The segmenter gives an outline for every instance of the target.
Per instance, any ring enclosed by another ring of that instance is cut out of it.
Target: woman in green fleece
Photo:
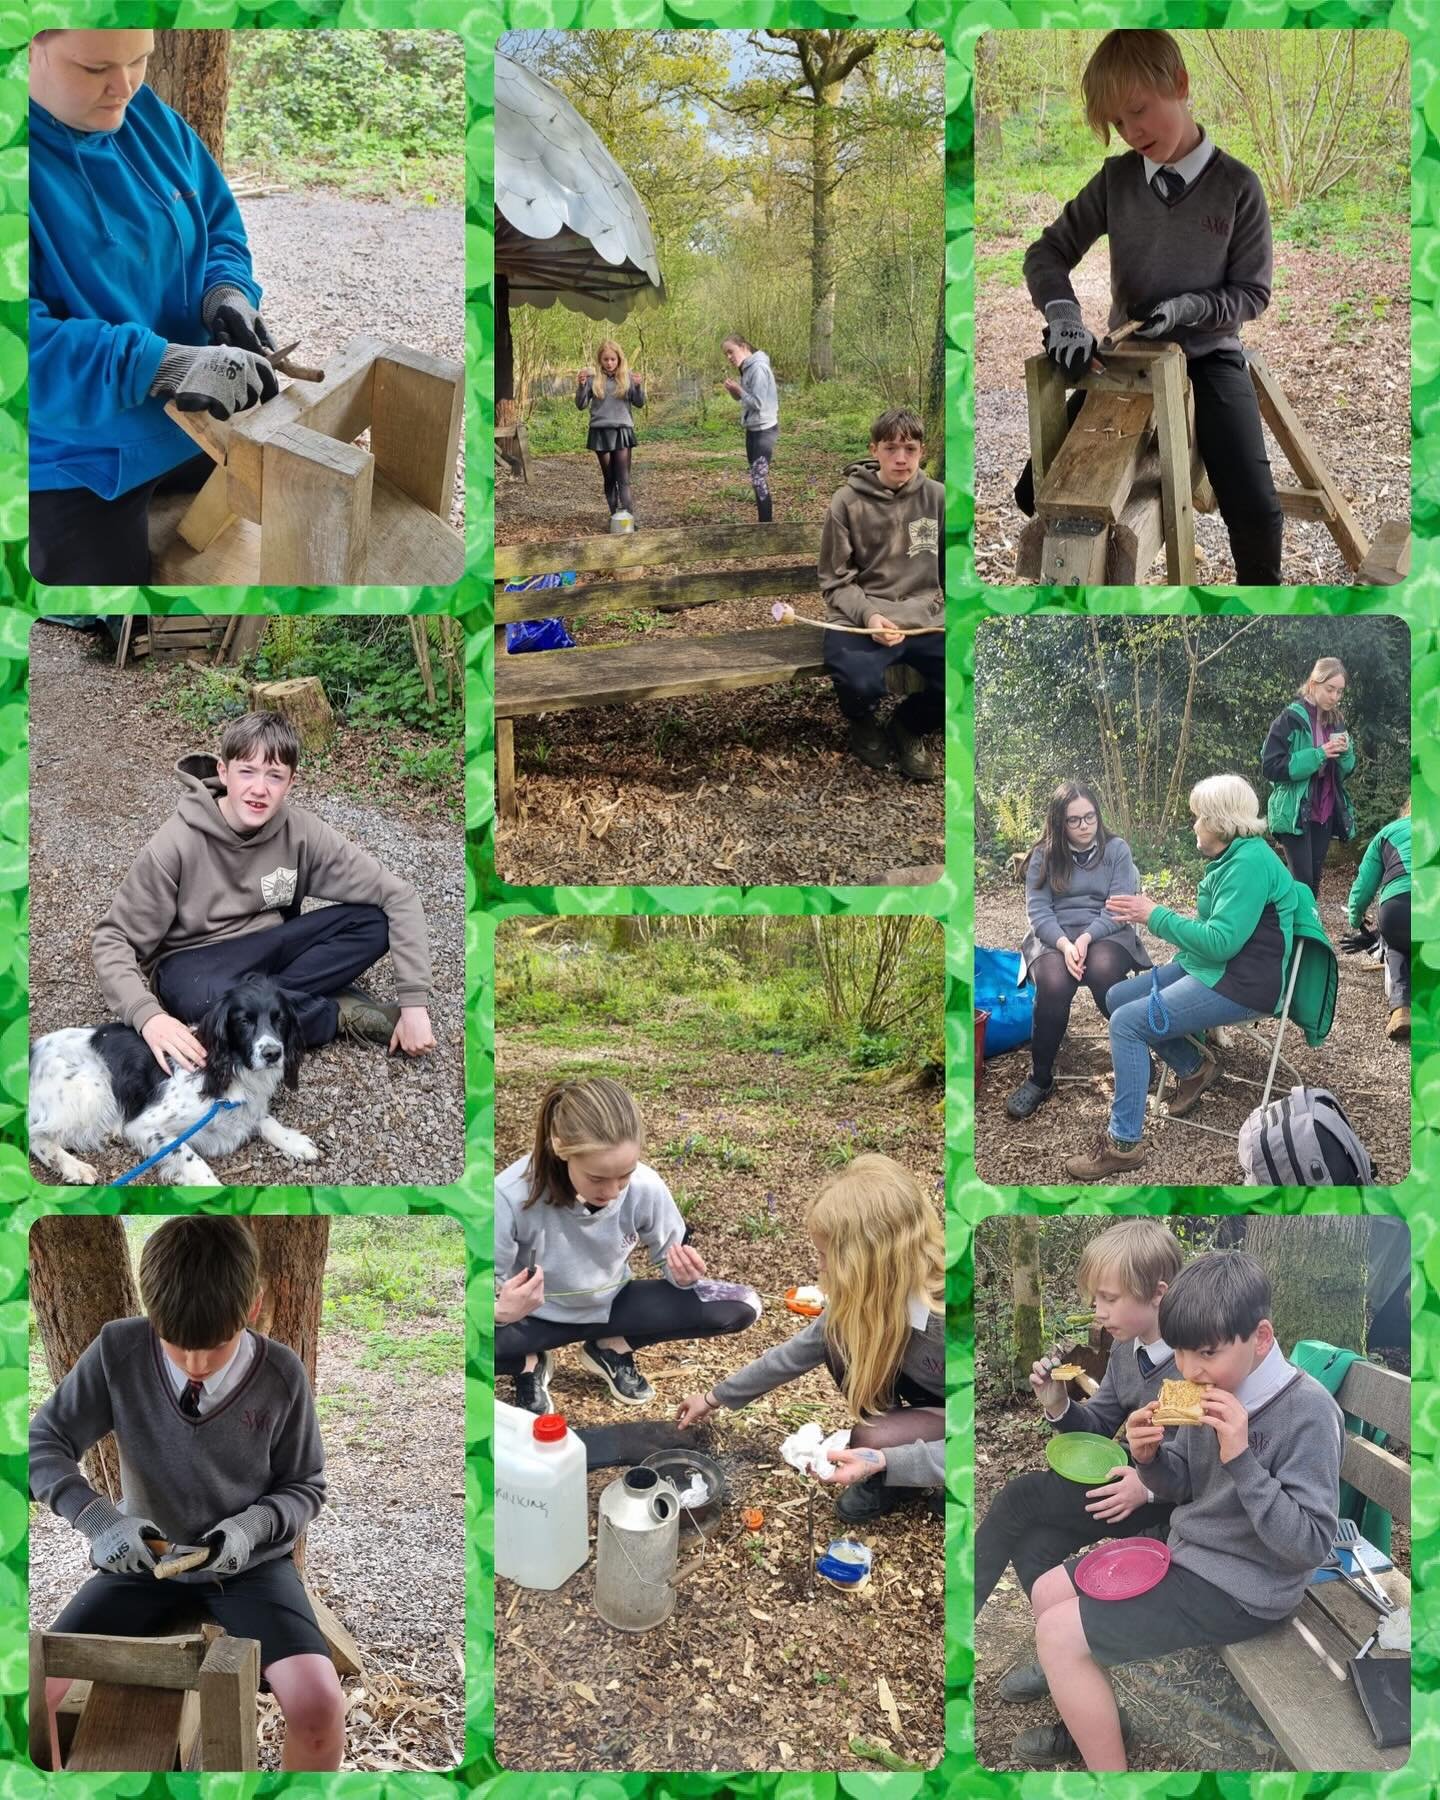
[[[1189,796],[1197,848],[1210,865],[1199,885],[1195,918],[1183,916],[1143,895],[1113,895],[1106,903],[1111,915],[1178,946],[1171,963],[1118,984],[1106,995],[1116,1088],[1108,1129],[1092,1152],[1068,1158],[1064,1170],[1074,1180],[1094,1180],[1139,1166],[1146,1156],[1142,1135],[1152,1049],[1179,1077],[1171,1107],[1187,1112],[1220,1075],[1218,1061],[1189,1041],[1212,1027],[1273,1013],[1280,998],[1291,952],[1297,909],[1297,883],[1264,840],[1266,826],[1253,788],[1237,774],[1221,774],[1198,783]]]
[[[1400,815],[1377,833],[1367,848],[1347,900],[1347,918],[1352,934],[1341,942],[1344,950],[1370,949],[1382,942],[1389,981],[1387,1036],[1396,1041],[1409,1040],[1411,1030],[1410,987],[1411,929],[1411,834],[1410,803],[1407,798]],[[1379,894],[1379,931],[1369,926],[1365,913]]]
[[[1356,752],[1339,709],[1346,688],[1346,669],[1337,657],[1320,657],[1296,697],[1272,723],[1262,750],[1261,771],[1272,785],[1267,804],[1268,823],[1296,879],[1305,883],[1317,899],[1326,855],[1333,837],[1346,842],[1355,835],[1355,819],[1343,783],[1356,767]]]

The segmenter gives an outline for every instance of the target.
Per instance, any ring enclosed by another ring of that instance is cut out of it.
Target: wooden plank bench
[[[740,631],[511,655],[505,649],[505,625],[559,615],[571,620],[611,609],[666,612],[733,599],[796,595],[809,597],[814,613],[820,610],[817,567],[821,530],[818,523],[653,529],[629,534],[495,547],[495,690],[497,811],[504,820],[515,817],[513,720],[536,714],[776,684],[824,674],[824,631],[811,623],[761,624]],[[506,593],[505,585],[556,570],[598,577],[579,586]],[[894,693],[916,692],[921,683],[912,670],[892,665],[886,685]],[[724,565],[717,569],[695,570],[699,563]]]
[[[1288,1621],[1270,1633],[1223,1649],[1224,1661],[1297,1770],[1347,1771],[1400,1769],[1410,1758],[1410,1745],[1378,1750],[1352,1682],[1337,1682]],[[1342,1668],[1377,1627],[1380,1615],[1341,1580],[1311,1586],[1297,1616]],[[1337,1397],[1344,1411],[1384,1430],[1390,1441],[1410,1445],[1411,1381],[1376,1365],[1357,1362],[1350,1367]],[[1340,1476],[1407,1525],[1410,1517],[1410,1469],[1384,1448],[1347,1433]],[[1396,1569],[1376,1577],[1398,1606],[1410,1604],[1410,1581]]]

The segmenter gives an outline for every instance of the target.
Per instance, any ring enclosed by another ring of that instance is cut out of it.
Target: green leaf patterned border
[[[467,1331],[467,1726],[464,1765],[452,1775],[88,1777],[91,1787],[128,1795],[212,1794],[224,1800],[296,1786],[358,1799],[388,1790],[438,1800],[463,1785],[506,1800],[720,1791],[783,1796],[1056,1795],[1167,1793],[1283,1800],[1313,1792],[1408,1800],[1440,1789],[1434,1606],[1440,1501],[1433,1461],[1440,1406],[1431,1378],[1436,1354],[1440,1241],[1432,1192],[1440,1111],[1434,944],[1422,951],[1417,975],[1415,1171],[1402,1189],[1363,1196],[1367,1206],[1404,1211],[1414,1233],[1416,1422],[1413,1538],[1417,1580],[1417,1740],[1409,1769],[1393,1777],[1148,1775],[1098,1781],[1083,1774],[989,1775],[975,1770],[970,1749],[969,1546],[973,1459],[970,1234],[977,1219],[1000,1209],[1211,1211],[1300,1202],[1251,1190],[988,1190],[973,1178],[970,1101],[971,800],[970,689],[975,624],[989,612],[1086,605],[1055,590],[985,591],[960,571],[973,516],[971,76],[974,40],[987,29],[1154,24],[1246,28],[1362,26],[1403,30],[1411,41],[1414,175],[1413,302],[1415,576],[1381,601],[1412,623],[1421,863],[1433,869],[1440,768],[1440,615],[1430,537],[1440,496],[1440,322],[1435,315],[1440,159],[1440,56],[1423,0],[1349,5],[1332,0],[1205,0],[1169,6],[1106,0],[855,4],[727,5],[698,0],[466,5],[463,0],[170,0],[162,5],[0,1],[0,770],[0,1203],[8,1212],[0,1243],[0,1750],[14,1759],[0,1774],[0,1800],[32,1800],[56,1781],[31,1770],[25,1755],[26,1407],[26,1231],[47,1209],[118,1210],[116,1194],[76,1202],[30,1181],[24,1148],[27,957],[27,640],[38,603],[24,560],[25,47],[33,31],[54,25],[456,29],[467,42],[467,465],[470,487],[467,574],[455,590],[206,592],[206,611],[451,611],[467,628],[467,1177],[451,1189],[226,1189],[216,1211],[449,1211],[466,1223],[470,1265]],[[516,913],[703,911],[789,913],[924,909],[947,920],[949,1387],[952,1394],[947,1619],[947,1756],[933,1775],[519,1775],[497,1770],[491,1745],[490,1316],[489,1184],[493,1170],[492,946],[495,922]],[[876,889],[511,889],[496,881],[490,843],[492,650],[488,586],[493,499],[491,468],[491,78],[494,41],[506,27],[751,27],[763,25],[929,27],[947,43],[948,499],[951,617],[947,878],[919,894]],[[114,589],[47,593],[44,611],[200,611],[172,590]],[[1241,610],[1232,594],[1201,590],[1106,590],[1103,609]],[[1363,591],[1310,589],[1245,595],[1251,610],[1371,610]],[[184,1197],[147,1189],[154,1210],[178,1209]],[[1432,880],[1416,876],[1427,923]],[[1325,1208],[1361,1202],[1348,1194],[1326,1197]]]

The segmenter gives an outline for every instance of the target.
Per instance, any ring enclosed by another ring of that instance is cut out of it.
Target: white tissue
[[[819,1424],[811,1422],[790,1435],[781,1445],[782,1458],[801,1473],[812,1474],[823,1480],[829,1480],[835,1472],[830,1457],[848,1446],[851,1434],[848,1428],[824,1435]]]
[[[698,1471],[690,1471],[692,1478],[689,1484],[679,1495],[679,1503],[682,1508],[697,1508],[706,1503],[708,1499],[708,1488],[704,1478]]]
[[[794,1298],[797,1304],[823,1307],[825,1303],[825,1295],[821,1289],[813,1285],[807,1285],[796,1288]]]

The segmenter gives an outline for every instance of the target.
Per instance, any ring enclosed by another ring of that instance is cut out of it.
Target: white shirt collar
[[[1137,1338],[1136,1343],[1137,1349],[1143,1349],[1153,1369],[1172,1357],[1173,1353],[1162,1337],[1157,1337],[1154,1341],[1148,1344]]]
[[[1177,162],[1164,164],[1154,162],[1147,156],[1143,158],[1145,179],[1148,185],[1161,167],[1173,170],[1180,175],[1188,186],[1198,177],[1216,152],[1216,148],[1201,126],[1201,138],[1195,148]]]
[[[1237,1398],[1248,1413],[1252,1413],[1287,1385],[1295,1373],[1294,1366],[1289,1363],[1277,1342],[1258,1366],[1247,1375],[1235,1392]]]
[[[201,1382],[202,1396],[201,1412],[208,1412],[218,1405],[223,1396],[235,1386],[251,1365],[255,1354],[253,1338],[248,1328],[243,1334],[231,1358]],[[165,1365],[177,1396],[183,1392],[190,1378],[166,1356]]]
[[[911,1296],[908,1302],[908,1320],[912,1329],[922,1333],[926,1331],[933,1315],[930,1307],[923,1296],[917,1294]]]

